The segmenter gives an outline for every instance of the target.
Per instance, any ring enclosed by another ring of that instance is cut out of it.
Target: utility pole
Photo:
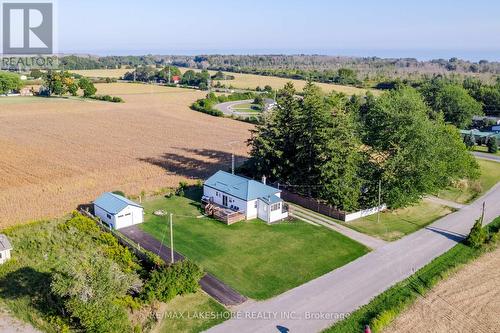
[[[168,76],[168,83],[171,84],[171,68],[169,65]]]
[[[234,176],[235,172],[235,156],[233,152],[232,155],[232,167],[231,171],[232,169],[232,173]]]
[[[485,214],[485,202],[483,202],[482,212],[481,219],[481,225],[483,225],[484,218]]]
[[[379,185],[378,190],[379,188],[378,201],[378,209],[377,220],[377,224],[380,224],[380,219],[381,203],[381,185],[382,181],[380,179],[379,181]]]
[[[174,214],[170,213],[170,239],[171,257],[171,263],[173,264],[175,261],[174,256],[174,252],[173,235],[173,215]]]

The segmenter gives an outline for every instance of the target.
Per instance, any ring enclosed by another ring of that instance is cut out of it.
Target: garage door
[[[131,226],[133,225],[133,217],[132,213],[129,213],[125,214],[117,216],[116,225],[116,229],[119,229]]]

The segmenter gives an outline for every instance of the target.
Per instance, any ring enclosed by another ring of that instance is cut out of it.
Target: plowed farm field
[[[177,186],[180,180],[203,178],[219,168],[227,169],[231,162],[231,152],[235,153],[241,162],[247,154],[246,141],[249,137],[250,125],[232,120],[212,117],[189,109],[189,105],[205,94],[198,91],[137,84],[117,83],[97,85],[98,93],[122,96],[126,102],[121,104],[77,99],[6,97],[0,99],[0,228],[27,221],[60,216],[74,209],[81,204],[89,203],[104,191],[121,190],[130,195],[136,195],[143,191],[150,193],[162,188]]]

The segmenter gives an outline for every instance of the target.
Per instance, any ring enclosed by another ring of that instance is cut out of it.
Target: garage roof
[[[111,214],[116,214],[120,212],[128,206],[133,206],[142,208],[142,206],[122,196],[109,192],[102,194],[99,198],[94,201],[94,204],[98,206],[106,211]]]

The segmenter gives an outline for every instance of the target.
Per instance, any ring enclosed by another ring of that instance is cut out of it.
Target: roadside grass
[[[454,186],[441,191],[437,195],[437,197],[453,201],[458,203],[465,204],[470,202],[484,194],[500,181],[500,163],[486,160],[478,159],[481,170],[481,176],[477,182],[464,181],[458,183]]]
[[[200,290],[198,293],[184,296],[179,296],[170,302],[166,304],[162,311],[164,314],[164,318],[158,329],[154,330],[155,333],[196,333],[204,331],[223,322],[225,317],[228,313],[225,308]],[[208,315],[219,315],[219,318],[215,317],[210,318]]]
[[[440,281],[447,278],[461,267],[466,264],[479,257],[484,253],[491,250],[498,245],[486,245],[485,247],[477,249],[472,248],[462,243],[459,243],[449,251],[434,260],[407,279],[397,284],[378,296],[371,300],[371,302],[354,312],[346,319],[335,324],[330,328],[324,331],[324,333],[343,333],[362,332],[365,325],[370,325],[373,332],[380,332],[386,327],[403,311],[416,301],[419,297],[423,297]],[[488,232],[498,232],[500,228],[500,218],[498,218],[487,227]]]
[[[399,239],[420,229],[455,211],[451,208],[427,201],[421,201],[419,204],[405,208],[391,211],[387,211],[380,214],[380,223],[377,222],[377,214],[373,215],[350,222],[338,222],[344,225],[362,233],[377,237],[387,241],[393,241]]]
[[[153,212],[160,209],[174,213],[174,244],[175,250],[199,264],[205,269],[244,295],[258,300],[267,299],[329,272],[367,253],[368,249],[362,245],[340,234],[321,227],[313,226],[301,221],[294,220],[273,225],[268,225],[259,220],[247,221],[228,226],[210,218],[196,218],[202,214],[200,208],[201,188],[193,188],[186,192],[186,197],[158,198],[144,203],[145,211],[145,222],[140,227],[168,246],[170,237],[166,218],[154,216]]]
[[[474,146],[473,150],[477,152],[486,153],[488,153],[488,147],[486,146],[476,146],[478,145]],[[490,154],[495,155],[496,155],[500,156],[500,151],[495,154],[490,153]]]

